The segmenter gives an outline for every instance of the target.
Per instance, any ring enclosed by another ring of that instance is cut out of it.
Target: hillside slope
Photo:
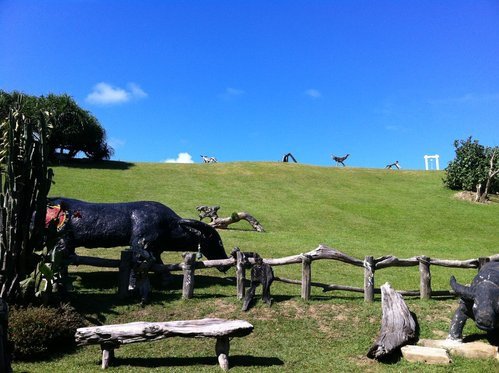
[[[358,258],[391,254],[403,258],[419,255],[450,259],[467,259],[499,253],[499,204],[478,205],[453,198],[453,192],[442,188],[441,172],[425,172],[324,167],[279,163],[165,164],[129,164],[107,161],[98,168],[85,164],[55,168],[55,182],[50,194],[96,201],[156,200],[167,204],[184,217],[197,218],[196,205],[221,205],[220,216],[228,216],[234,211],[247,211],[256,217],[266,229],[266,233],[254,232],[244,220],[221,233],[227,252],[237,245],[244,251],[256,251],[264,257],[279,257],[307,252],[323,243]],[[323,293],[320,288],[313,287],[310,301],[300,300],[300,286],[274,282],[271,291],[274,302],[270,308],[258,300],[249,312],[243,312],[235,291],[234,268],[223,274],[214,269],[196,270],[194,299],[182,300],[182,275],[175,274],[166,288],[154,286],[149,304],[142,308],[134,298],[120,300],[117,295],[118,270],[85,266],[71,266],[70,271],[76,290],[71,296],[72,304],[91,320],[106,324],[140,321],[161,321],[211,317],[247,320],[256,327],[251,335],[231,341],[231,371],[246,372],[306,372],[339,371],[343,372],[458,371],[472,372],[497,371],[498,362],[492,359],[474,360],[456,357],[451,366],[415,365],[404,360],[391,364],[378,363],[365,358],[380,329],[381,315],[380,296],[376,295],[374,303],[364,303],[363,294],[338,291]],[[161,372],[165,370],[177,372],[219,372],[212,345],[201,339],[183,340],[178,338],[121,347],[117,353],[118,365],[112,369],[117,372]],[[422,338],[445,338],[458,300],[446,297],[424,301],[416,297],[405,297],[408,307],[418,318]],[[75,353],[42,362],[15,363],[14,371],[45,372],[99,372],[100,349],[96,346],[78,349]],[[312,281],[363,287],[363,269],[335,261],[323,260],[312,262]],[[414,290],[420,288],[418,267],[379,269],[375,274],[376,288],[388,280],[396,290]],[[449,275],[454,274],[461,283],[468,283],[477,271],[431,266],[432,290],[449,290]],[[301,264],[273,267],[276,276],[300,280]],[[121,248],[111,249],[77,249],[83,255],[119,258]],[[469,321],[465,327],[465,334],[484,338],[484,333]],[[180,253],[163,253],[165,262],[181,262]],[[153,285],[159,282],[152,276]]]

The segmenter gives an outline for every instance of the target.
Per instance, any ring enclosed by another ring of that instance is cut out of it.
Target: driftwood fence
[[[398,291],[401,295],[418,296],[422,299],[428,299],[432,296],[450,295],[454,292],[447,290],[432,290],[430,266],[439,266],[455,268],[479,268],[488,261],[499,261],[499,253],[489,257],[483,257],[461,261],[430,258],[425,256],[419,256],[403,259],[392,256],[385,256],[378,258],[367,256],[363,260],[351,257],[337,250],[320,244],[316,249],[309,252],[287,257],[272,259],[264,259],[264,263],[274,266],[302,263],[302,280],[297,280],[275,277],[275,281],[280,281],[285,283],[301,285],[301,297],[306,300],[310,299],[311,287],[313,286],[322,288],[324,292],[338,290],[363,293],[365,302],[373,302],[374,294],[382,292],[379,288],[374,288],[375,272],[385,268],[418,266],[420,275],[420,290]],[[245,293],[246,270],[254,263],[254,257],[249,257],[244,253],[235,248],[230,259],[216,260],[196,261],[195,253],[185,253],[183,263],[162,265],[154,263],[150,270],[157,273],[183,271],[183,298],[187,299],[192,298],[195,284],[195,271],[204,268],[210,268],[229,265],[236,267],[236,275],[237,297],[243,300]],[[312,282],[312,261],[325,259],[336,260],[364,269],[364,287],[358,287]],[[118,291],[120,297],[127,297],[130,273],[132,269],[132,250],[123,250],[120,259],[109,259],[81,256],[73,256],[70,264],[114,268],[119,268],[120,277]]]

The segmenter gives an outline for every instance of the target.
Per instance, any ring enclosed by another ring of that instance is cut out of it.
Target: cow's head
[[[196,241],[200,244],[200,251],[208,260],[223,259],[229,259],[226,253],[220,236],[215,228],[201,221],[190,219],[181,219],[179,223],[181,227],[192,235],[196,237]],[[226,272],[231,266],[221,266],[217,268],[222,272]]]
[[[472,286],[465,286],[458,283],[453,275],[452,277],[451,275],[450,284],[455,293],[459,296],[466,302],[473,302],[472,310],[476,326],[480,329],[486,331],[490,331],[499,329],[499,285],[490,279],[482,278],[479,273]]]

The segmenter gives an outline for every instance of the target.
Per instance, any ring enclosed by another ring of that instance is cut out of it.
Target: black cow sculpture
[[[68,255],[74,254],[77,247],[95,248],[100,247],[106,248],[121,246],[129,246],[134,252],[139,253],[144,250],[153,255],[156,262],[161,263],[160,253],[164,251],[198,251],[210,259],[228,259],[219,234],[213,227],[197,220],[183,219],[167,206],[157,202],[146,201],[122,203],[93,203],[67,198],[50,198],[46,222],[56,219],[60,243]],[[220,271],[226,271],[229,267],[220,267]]]
[[[448,338],[452,340],[462,340],[462,334],[464,325],[467,319],[470,318],[475,321],[477,328],[492,333],[499,333],[499,262],[489,262],[483,266],[473,280],[470,286],[465,286],[458,284],[454,276],[451,276],[450,283],[451,287],[460,298],[459,306],[452,319]]]

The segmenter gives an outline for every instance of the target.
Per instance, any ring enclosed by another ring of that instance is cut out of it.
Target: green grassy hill
[[[260,221],[267,233],[257,233],[244,221],[231,225],[231,229],[220,232],[228,253],[236,245],[244,251],[256,251],[262,256],[276,258],[310,251],[322,243],[355,257],[391,255],[404,258],[420,255],[444,259],[470,259],[499,253],[499,204],[479,205],[455,199],[452,192],[443,187],[440,172],[324,167],[282,163],[153,164],[106,162],[99,165],[77,163],[71,166],[54,167],[55,176],[50,195],[105,202],[151,200],[163,202],[185,218],[197,218],[196,205],[220,205],[219,216],[228,216],[235,211],[247,211]],[[342,292],[325,293],[313,288],[311,302],[301,301],[299,286],[279,283],[273,285],[272,292],[275,302],[270,309],[259,303],[247,313],[240,312],[241,303],[235,298],[234,269],[221,276],[215,269],[200,272],[193,300],[181,301],[181,279],[177,275],[170,290],[154,290],[151,304],[142,309],[132,301],[122,302],[116,296],[117,276],[111,271],[85,267],[72,268],[78,290],[73,299],[82,311],[107,323],[143,320],[159,321],[212,316],[246,319],[255,325],[255,332],[250,336],[233,343],[234,371],[397,371],[409,369],[428,371],[438,369],[399,362],[396,366],[376,363],[364,357],[379,331],[381,318],[380,299],[371,305],[363,302],[362,295]],[[133,345],[116,351],[123,359],[113,371],[125,371],[133,367],[134,371],[176,370],[181,371],[218,371],[215,359],[190,366],[177,358],[212,356],[213,346],[184,340],[171,340],[154,343]],[[418,315],[422,338],[444,338],[457,300],[425,300],[407,299],[410,309]],[[363,273],[361,269],[331,261],[319,261],[312,265],[313,281],[362,287]],[[98,370],[98,352],[90,347],[48,363],[20,364],[14,367],[31,371],[73,371],[71,367],[82,363],[85,371]],[[376,286],[389,281],[395,289],[418,289],[419,277],[417,267],[383,270],[376,273]],[[449,289],[448,280],[451,273],[463,282],[469,281],[477,271],[432,268],[432,289]],[[497,369],[498,364],[491,361],[476,363],[457,358],[453,366],[469,370]],[[282,266],[274,268],[277,276],[300,279],[301,266]],[[118,258],[120,248],[112,249],[77,250],[83,254]],[[165,262],[180,262],[180,253],[163,254]],[[479,330],[468,322],[466,333],[475,333]]]

